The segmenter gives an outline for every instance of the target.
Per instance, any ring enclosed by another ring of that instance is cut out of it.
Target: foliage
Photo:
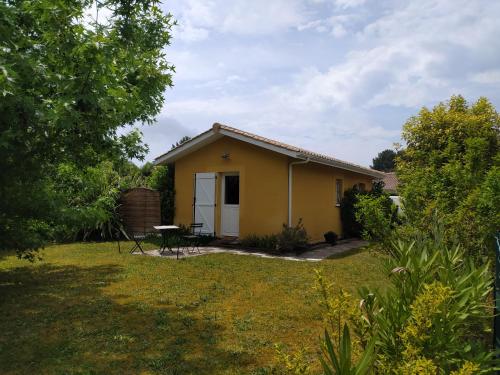
[[[320,358],[325,375],[361,375],[368,374],[374,357],[373,349],[374,347],[374,341],[371,342],[364,352],[361,359],[357,363],[353,365],[352,360],[352,346],[350,338],[350,333],[347,324],[345,324],[339,345],[337,351],[326,329],[325,331],[323,353],[324,354]]]
[[[59,194],[58,198],[62,205],[61,214],[63,220],[52,223],[54,238],[60,241],[82,239],[113,239],[123,231],[118,211],[121,192],[134,187],[141,186],[142,182],[141,175],[130,172],[135,170],[130,166],[126,168],[127,175],[121,175],[111,161],[104,161],[93,167],[87,167],[83,171],[73,164],[68,163],[59,165],[55,175],[52,179],[53,187]]]
[[[276,234],[262,235],[251,234],[241,239],[241,244],[243,247],[256,248],[273,252],[281,252],[300,251],[307,248],[309,239],[307,232],[302,223],[302,219],[299,220],[296,226],[290,227],[286,224],[283,224],[281,233]]]
[[[332,246],[336,245],[338,238],[338,234],[333,231],[329,231],[324,234],[325,242],[331,244]]]
[[[469,367],[468,363],[478,367],[485,371],[491,369],[492,352],[488,352],[489,343],[488,334],[491,321],[491,307],[488,297],[491,292],[492,277],[489,271],[489,264],[476,266],[460,246],[449,247],[440,240],[441,236],[438,229],[433,239],[418,243],[399,241],[394,243],[386,267],[391,276],[392,287],[385,294],[369,292],[366,288],[360,292],[363,297],[370,296],[373,302],[369,305],[371,320],[377,340],[377,356],[376,369],[382,373],[389,373],[398,365],[402,373],[415,373],[415,368],[421,366],[434,371],[428,373],[448,373]]]
[[[0,248],[15,248],[22,252],[36,249],[50,238],[49,223],[61,220],[64,207],[52,192],[52,177],[61,165],[73,165],[84,174],[87,167],[95,167],[102,161],[142,157],[146,149],[137,130],[127,133],[120,131],[124,126],[140,122],[150,123],[162,107],[164,89],[172,85],[171,74],[174,69],[167,61],[164,49],[170,42],[170,29],[174,23],[171,16],[163,14],[154,0],[108,0],[98,3],[97,8],[108,8],[112,15],[101,23],[84,16],[95,2],[88,0],[78,0],[67,2],[52,0],[31,1],[13,0],[0,3],[0,142],[0,229]]]
[[[175,172],[174,165],[172,164],[168,166],[159,165],[152,168],[151,173],[147,178],[146,182],[147,186],[160,192],[161,216],[161,220],[163,224],[172,224],[174,219],[175,209],[175,199],[174,176]]]
[[[387,149],[382,151],[373,159],[371,168],[381,171],[386,172],[390,172],[394,171],[396,158],[397,153],[391,149]]]
[[[174,220],[175,210],[175,188],[174,184],[175,168],[175,164],[169,164],[168,166],[160,165],[155,166],[150,163],[146,163],[142,168],[142,172],[146,179],[146,184],[147,186],[160,192],[161,208],[161,219],[163,224],[172,224]],[[171,147],[173,149],[187,142],[191,139],[189,136],[184,136]]]
[[[442,242],[441,228],[435,228],[433,238],[418,243],[398,241],[392,246],[392,256],[387,262],[386,269],[392,273],[391,279],[393,286],[379,301],[383,312],[376,314],[382,344],[380,362],[383,367],[390,363],[415,361],[423,358],[432,360],[435,366],[448,373],[459,368],[460,363],[466,360],[488,369],[488,342],[485,334],[489,329],[491,309],[488,302],[488,297],[491,291],[492,276],[489,271],[489,264],[478,266],[468,259],[464,249],[459,246],[449,246]]]
[[[432,222],[431,218],[437,214],[445,226],[444,238],[449,244],[457,240],[472,256],[476,257],[487,252],[492,247],[493,235],[500,225],[500,168],[499,135],[500,117],[490,102],[484,97],[469,106],[462,96],[454,96],[446,103],[440,103],[432,109],[423,108],[418,115],[410,118],[404,126],[403,137],[407,146],[404,153],[397,161],[397,171],[400,184],[398,190],[402,198],[408,226],[416,228],[422,232],[428,231]]]
[[[278,235],[274,234],[268,235],[261,235],[251,234],[241,239],[241,245],[246,248],[254,248],[271,250],[278,251]]]
[[[393,229],[398,220],[397,208],[387,194],[375,195],[365,194],[359,196],[356,204],[355,205],[355,216],[357,221],[362,224],[362,237],[368,240],[376,240],[386,244],[390,241]]]
[[[183,136],[181,139],[174,144],[172,144],[171,149],[173,149],[180,146],[185,143],[191,140],[191,137],[187,136]]]
[[[29,263],[17,259],[14,253],[4,253],[0,260],[0,292],[3,317],[0,321],[0,374],[57,374],[80,373],[115,374],[141,373],[158,374],[270,374],[264,370],[274,365],[276,358],[274,343],[279,343],[292,352],[304,350],[304,358],[309,362],[313,375],[321,372],[318,354],[318,337],[322,334],[320,309],[313,292],[315,262],[295,262],[287,260],[228,254],[216,254],[194,257],[181,261],[127,254],[133,243],[122,243],[122,254],[118,253],[116,242],[88,242],[48,246],[43,251],[44,262]],[[362,252],[345,258],[321,261],[324,277],[353,294],[360,285],[384,286],[387,280],[381,271],[381,259],[368,252]],[[146,243],[144,250],[158,249],[158,244]]]
[[[333,284],[327,282],[325,277],[321,271],[316,270],[317,286],[321,296],[320,305],[324,311],[323,315],[327,328],[322,339],[321,348],[322,353],[320,360],[325,374],[365,374],[369,371],[374,360],[374,346],[375,340],[372,339],[368,344],[363,338],[367,336],[365,332],[356,327],[355,330],[356,335],[352,341],[349,326],[349,324],[353,325],[358,320],[359,310],[351,296],[345,289],[341,288],[338,293],[334,293],[333,288]],[[354,357],[360,357],[357,363],[353,364]]]
[[[397,218],[393,210],[393,204],[390,198],[383,190],[383,184],[382,180],[377,182],[374,182],[370,191],[361,191],[356,187],[354,187],[345,191],[341,203],[341,219],[342,223],[343,237],[360,237],[364,235],[363,221],[364,215],[356,213],[360,207],[358,204],[361,197],[368,197],[364,200],[369,203],[369,199],[374,199],[378,201],[383,208],[383,213],[391,216],[391,221],[395,221]]]
[[[342,231],[342,235],[344,238],[355,237],[360,237],[362,233],[362,226],[356,218],[355,211],[355,206],[358,201],[358,196],[365,193],[359,191],[356,187],[354,187],[345,191],[340,205],[341,213]]]
[[[281,233],[277,236],[278,240],[278,249],[283,252],[284,251],[296,251],[303,250],[307,247],[309,238],[302,222],[301,217],[298,222],[295,226],[290,226],[283,224]]]
[[[282,375],[286,374],[293,375],[306,375],[311,373],[311,366],[303,347],[301,350],[291,353],[292,354],[286,352],[281,345],[275,345],[276,352],[277,362],[273,369],[273,373]]]

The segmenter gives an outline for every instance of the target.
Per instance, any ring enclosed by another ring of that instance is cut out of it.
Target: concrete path
[[[333,255],[339,255],[359,248],[368,245],[367,241],[355,239],[356,240],[348,240],[339,242],[336,246],[331,246],[323,247],[307,251],[299,255],[291,253],[280,255],[272,255],[260,252],[255,252],[244,250],[234,249],[219,247],[201,247],[199,252],[188,252],[187,249],[181,249],[179,255],[179,259],[184,258],[203,255],[219,253],[228,253],[240,255],[247,255],[256,256],[264,258],[271,258],[295,261],[320,261]],[[176,250],[172,253],[165,251],[163,255],[160,254],[158,249],[155,250],[147,251],[145,255],[150,256],[155,256],[165,258],[176,259]],[[140,252],[134,254],[142,255]]]
[[[368,245],[370,242],[358,239],[354,239],[352,240],[347,240],[339,241],[338,245],[332,246],[323,247],[316,249],[310,250],[299,255],[298,254],[298,258],[304,258],[308,260],[321,260],[327,258],[331,256],[336,256],[344,254],[351,251]]]

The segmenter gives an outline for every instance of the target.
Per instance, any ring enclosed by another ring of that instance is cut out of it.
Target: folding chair
[[[146,233],[140,234],[136,233],[132,233],[132,234],[128,236],[135,242],[134,246],[131,248],[130,253],[131,254],[133,254],[138,248],[141,252],[141,253],[145,254],[145,253],[141,246],[141,242],[142,242],[146,239],[147,235]]]
[[[133,246],[130,250],[130,254],[136,253],[135,252],[139,249],[142,254],[146,254],[145,253],[141,245],[148,237],[157,237],[161,235],[156,231],[152,230],[150,231],[138,232],[134,232],[126,231],[125,233],[127,238],[130,240],[134,241],[134,245]]]
[[[203,223],[191,223],[190,226],[191,234],[187,235],[184,235],[183,238],[184,239],[188,242],[188,246],[192,246],[192,250],[194,253],[195,248],[197,249],[198,253],[201,253],[199,248],[201,236],[202,236],[201,231],[202,226],[203,228]]]

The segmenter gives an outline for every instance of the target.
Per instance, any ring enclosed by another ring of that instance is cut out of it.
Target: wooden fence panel
[[[127,231],[134,233],[146,233],[154,231],[153,226],[161,225],[161,216],[160,195],[158,191],[146,188],[135,188],[124,192],[121,198],[120,215]]]

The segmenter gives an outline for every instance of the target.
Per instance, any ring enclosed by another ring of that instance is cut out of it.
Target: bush
[[[338,235],[333,231],[329,231],[324,234],[325,242],[326,242],[332,245],[336,245],[338,237]]]
[[[441,103],[431,109],[423,108],[418,115],[411,117],[404,126],[402,136],[407,146],[403,153],[397,160],[397,171],[400,184],[398,190],[404,204],[404,211],[409,226],[415,227],[424,232],[430,229],[433,215],[439,215],[445,229],[443,234],[448,244],[458,241],[474,259],[486,254],[492,256],[494,234],[500,226],[499,202],[500,192],[500,158],[499,135],[500,115],[487,99],[481,98],[470,106],[462,96],[454,96],[446,103]]]
[[[369,240],[377,240],[387,244],[390,240],[392,231],[397,221],[397,208],[392,202],[388,195],[383,194],[378,196],[370,195],[360,195],[355,206],[355,215],[358,222],[362,223],[362,238]]]
[[[146,181],[147,186],[160,192],[161,218],[162,224],[169,224],[173,223],[175,211],[175,200],[174,177],[175,172],[173,164],[166,166],[156,166],[152,167],[151,172]]]
[[[492,304],[490,299],[492,280],[489,264],[478,266],[468,258],[465,250],[457,245],[451,246],[445,245],[440,227],[435,227],[433,235],[422,236],[419,242],[399,240],[393,243],[385,267],[392,285],[384,292],[372,291],[367,288],[360,289],[361,302],[355,301],[343,290],[336,294],[332,293],[332,285],[327,283],[320,273],[318,277],[328,330],[327,335],[337,339],[335,356],[347,351],[355,353],[358,358],[371,355],[374,343],[375,360],[371,366],[372,373],[390,374],[407,374],[420,373],[437,374],[494,373],[493,351],[489,350]],[[339,349],[342,336],[341,328],[346,325],[354,335],[354,340]],[[325,337],[325,345],[332,348],[332,345]]]
[[[281,233],[277,236],[278,240],[278,249],[281,251],[299,251],[307,248],[309,238],[305,229],[302,222],[302,219],[300,219],[295,227],[290,227],[285,224],[284,223]]]
[[[265,250],[269,250],[273,252],[278,252],[299,251],[307,248],[309,238],[300,218],[298,224],[294,227],[289,227],[284,223],[281,233],[261,236],[254,234],[249,235],[241,240],[241,244],[243,247],[254,248]]]
[[[397,213],[392,207],[393,203],[390,198],[383,190],[384,183],[381,181],[373,183],[371,191],[361,191],[356,187],[354,187],[345,191],[341,203],[341,216],[343,237],[361,237],[365,235],[363,219],[364,215],[360,216],[358,215],[359,208],[358,204],[362,197],[369,197],[373,198],[384,197],[379,199],[380,206],[385,214],[391,216],[391,222],[395,224],[398,220]]]
[[[246,237],[241,240],[241,244],[243,247],[263,249],[278,251],[278,242],[277,235],[269,235],[259,236],[255,234],[252,234]]]
[[[340,207],[341,211],[342,233],[344,238],[355,237],[360,237],[362,233],[362,226],[356,218],[355,213],[355,206],[358,201],[358,195],[365,193],[361,192],[356,188],[352,188],[345,191],[341,203]]]

